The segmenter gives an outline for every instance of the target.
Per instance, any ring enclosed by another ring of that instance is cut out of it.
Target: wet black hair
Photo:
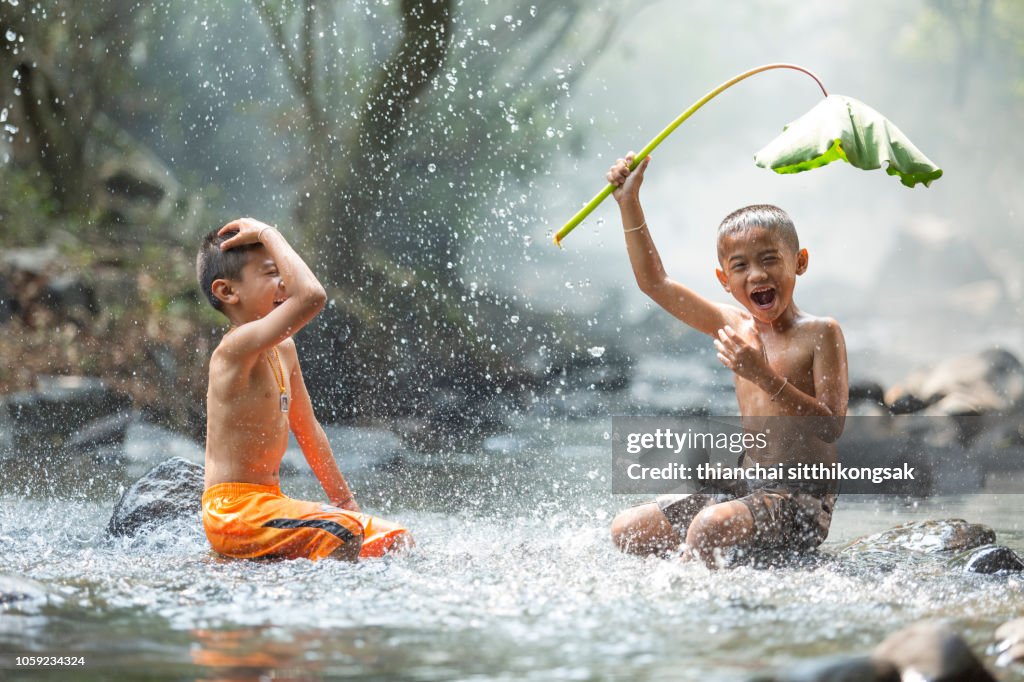
[[[800,249],[798,236],[792,220],[784,210],[774,205],[760,204],[743,207],[729,214],[721,223],[718,229],[718,236],[719,260],[722,256],[721,249],[722,240],[726,237],[742,234],[753,228],[758,227],[777,232],[786,244],[792,248],[794,253],[798,253]]]
[[[248,261],[250,252],[263,246],[258,243],[235,247],[225,251],[220,248],[221,244],[237,234],[236,230],[226,233],[222,236],[218,236],[218,229],[204,235],[197,255],[196,264],[197,278],[202,291],[214,309],[223,312],[223,303],[212,293],[212,283],[217,279],[240,279],[242,270]]]

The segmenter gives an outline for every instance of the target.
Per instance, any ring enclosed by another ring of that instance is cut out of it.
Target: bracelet
[[[784,389],[788,383],[788,378],[784,377],[783,383],[777,391],[772,395],[770,401],[774,402]]]
[[[623,233],[628,233],[638,231],[642,229],[647,226],[646,221],[646,220],[638,226],[634,228],[629,229],[625,229],[624,228]]]
[[[265,231],[271,229],[275,229],[271,226],[266,226],[259,231],[257,239],[258,242],[262,243],[262,236]]]

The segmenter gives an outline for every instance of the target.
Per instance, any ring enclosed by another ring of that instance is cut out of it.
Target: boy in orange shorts
[[[205,236],[197,257],[197,277],[210,304],[229,319],[232,326],[211,356],[207,402],[208,417],[202,514],[205,531],[214,551],[234,558],[340,558],[377,557],[413,542],[405,528],[361,512],[336,462],[329,443],[314,414],[304,383],[292,336],[318,314],[326,303],[326,292],[312,272],[275,228],[245,217]],[[290,499],[280,492],[279,466],[287,446],[290,428],[332,505]]]

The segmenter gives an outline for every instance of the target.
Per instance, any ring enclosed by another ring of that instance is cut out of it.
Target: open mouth
[[[273,305],[276,307],[280,305],[288,299],[279,299],[273,301]]]
[[[764,309],[770,308],[776,300],[776,292],[774,288],[766,287],[757,289],[751,292],[750,297],[751,299],[757,307]]]

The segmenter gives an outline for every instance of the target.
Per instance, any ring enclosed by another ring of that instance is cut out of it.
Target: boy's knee
[[[613,520],[611,527],[611,534],[614,545],[621,551],[632,554],[644,555],[663,552],[678,544],[681,540],[655,503],[630,508],[619,513]]]
[[[731,507],[724,505],[717,505],[705,509],[698,513],[688,528],[686,539],[687,546],[694,548],[699,548],[729,544],[734,541],[739,531],[738,526],[741,522]]]

